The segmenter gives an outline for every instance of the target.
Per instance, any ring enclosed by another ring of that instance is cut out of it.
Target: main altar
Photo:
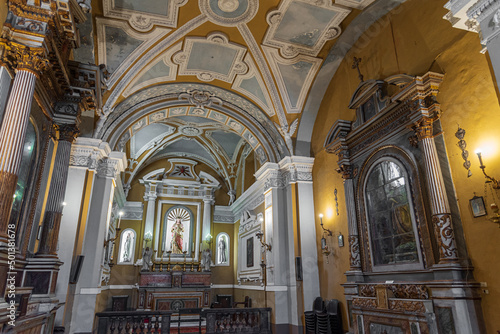
[[[184,308],[202,308],[209,307],[211,302],[210,286],[211,284],[211,272],[192,271],[188,270],[182,271],[141,272],[139,280],[139,296],[136,309],[139,310],[177,311]]]

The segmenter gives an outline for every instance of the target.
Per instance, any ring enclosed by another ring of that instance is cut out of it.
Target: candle
[[[184,245],[184,251],[187,251],[187,242],[185,242]]]
[[[483,165],[482,157],[481,155],[481,151],[477,151],[476,153],[477,153],[479,159],[480,165],[481,168]]]

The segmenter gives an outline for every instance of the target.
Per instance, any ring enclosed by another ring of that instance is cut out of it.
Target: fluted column
[[[433,119],[424,117],[416,124],[415,129],[417,135],[420,141],[424,157],[424,163],[426,172],[426,176],[430,199],[433,226],[439,247],[440,257],[439,263],[454,262],[458,260],[458,255],[454,233],[451,212],[446,192],[443,178],[436,148],[432,133],[432,125]]]
[[[37,255],[56,257],[57,246],[60,224],[62,215],[63,205],[69,168],[69,163],[72,143],[78,132],[78,128],[74,125],[61,125],[56,127],[59,131],[58,145],[54,165],[50,188],[45,212],[39,249]]]
[[[147,201],[146,217],[145,221],[144,236],[149,232],[152,237],[154,227],[155,213],[157,194],[157,187],[156,183],[150,183],[146,185],[146,191],[144,196],[144,200]],[[159,249],[163,249],[161,248],[166,246],[164,245],[159,247]],[[151,247],[151,243],[149,246]]]
[[[205,196],[203,200],[204,204],[203,218],[202,233],[202,239],[203,241],[207,241],[207,235],[210,234],[211,228],[211,218],[212,206],[214,203],[213,196]],[[205,246],[208,247],[208,244]]]
[[[35,48],[30,48],[13,43],[9,47],[8,57],[10,62],[16,64],[16,73],[10,95],[8,101],[0,131],[0,241],[5,239],[8,224],[21,161],[27,126],[31,109],[36,79],[40,70],[44,68],[47,62],[43,57],[43,49]]]

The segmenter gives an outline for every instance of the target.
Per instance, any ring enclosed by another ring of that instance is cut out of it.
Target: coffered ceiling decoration
[[[111,75],[108,81],[108,85],[112,86],[117,81],[120,76],[134,61],[138,57],[154,44],[162,36],[170,31],[170,29],[160,28],[154,30],[148,33],[140,33],[132,29],[126,22],[101,18],[97,18],[96,22],[98,38],[98,63],[106,65],[107,70]]]
[[[280,57],[278,50],[267,47],[263,47],[264,51],[272,69],[275,74],[276,80],[282,94],[285,106],[288,113],[301,113],[306,96],[314,78],[315,74],[319,68],[321,63],[321,59],[301,55],[292,59],[288,59]]]
[[[302,0],[283,0],[278,9],[267,14],[267,20],[269,27],[264,38],[263,44],[280,48],[281,54],[287,58],[291,58],[301,54],[316,56],[319,52],[327,40],[333,39],[339,36],[341,32],[339,25],[351,11],[340,6],[332,5],[330,0],[318,0],[314,1]]]
[[[237,184],[245,183],[236,180],[248,157],[253,159],[256,168],[267,162],[276,162],[295,152],[297,132],[302,123],[311,125],[316,112],[308,105],[320,103],[322,96],[317,96],[316,81],[324,80],[321,71],[331,67],[328,55],[343,35],[340,27],[349,28],[343,21],[350,14],[349,22],[355,22],[357,16],[386,1],[397,2],[401,0],[149,0],[105,0],[93,2],[92,14],[95,33],[93,35],[97,62],[105,65],[109,75],[104,83],[108,89],[104,97],[103,108],[96,112],[94,137],[109,142],[114,149],[126,152],[130,164],[124,180],[128,185],[141,169],[160,159],[187,158],[210,167],[219,177],[225,180],[228,191],[234,191]]]
[[[234,43],[229,43],[227,36],[221,33],[210,33],[206,39],[198,38],[186,38],[184,49],[173,56],[174,63],[179,64],[179,75],[196,75],[199,80],[204,81],[211,81],[215,79],[227,82],[232,83],[237,74],[243,74],[247,72],[248,66],[242,60],[247,49]]]
[[[175,28],[177,25],[179,7],[182,6],[188,2],[188,0],[149,0],[145,1],[127,0],[103,0],[103,4],[104,16],[128,21],[131,27],[139,31],[148,31],[155,25],[171,27]]]
[[[234,26],[246,23],[253,19],[258,10],[259,0],[199,0],[200,9],[208,18],[213,23],[223,26]]]

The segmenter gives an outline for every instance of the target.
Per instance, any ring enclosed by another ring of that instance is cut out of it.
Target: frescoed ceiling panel
[[[119,9],[125,9],[140,12],[152,14],[165,15],[165,17],[168,13],[169,0],[151,0],[138,2],[133,0],[114,0],[114,8]]]
[[[115,149],[125,151],[133,163],[126,174],[131,177],[145,164],[162,156],[181,156],[185,154],[211,165],[228,182],[228,189],[234,189],[234,161],[241,158],[243,149],[252,150],[258,163],[277,162],[287,155],[294,154],[295,136],[311,89],[330,49],[342,32],[343,21],[349,15],[348,23],[375,0],[147,0],[104,0],[94,1],[92,10],[97,61],[105,65],[109,75],[104,84],[108,90],[105,94],[104,107],[95,114],[96,127],[92,136],[108,141]]]

